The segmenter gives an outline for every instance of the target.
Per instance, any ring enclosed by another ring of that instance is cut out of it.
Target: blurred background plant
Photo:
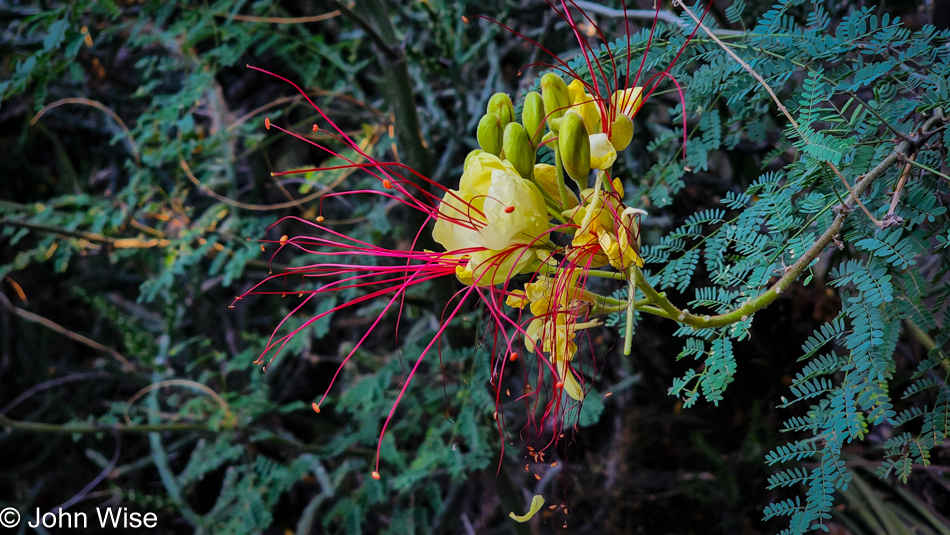
[[[337,384],[331,402],[318,417],[309,405],[326,388],[338,363],[379,312],[373,305],[325,317],[292,343],[266,374],[253,364],[272,329],[293,307],[292,296],[227,305],[278,265],[302,263],[251,240],[283,234],[266,228],[284,214],[315,218],[320,196],[338,187],[357,188],[368,178],[343,170],[272,178],[270,172],[334,163],[297,140],[263,130],[263,117],[307,133],[316,115],[288,86],[244,68],[248,62],[294,79],[376,158],[401,157],[448,186],[457,179],[488,99],[495,90],[517,94],[535,85],[544,55],[520,38],[482,20],[466,24],[462,15],[486,14],[569,58],[575,51],[564,23],[541,1],[311,3],[307,2],[77,2],[1,3],[0,220],[0,479],[0,503],[25,511],[120,505],[158,513],[160,532],[258,533],[544,533],[566,526],[578,533],[758,533],[782,529],[777,520],[761,521],[763,507],[786,494],[765,494],[773,469],[762,463],[767,452],[785,443],[780,431],[789,413],[775,407],[800,369],[798,349],[818,326],[837,318],[842,294],[824,283],[800,287],[758,314],[750,339],[734,345],[741,372],[719,402],[687,408],[667,390],[690,366],[673,358],[682,349],[671,322],[642,318],[636,334],[636,359],[620,359],[616,333],[606,329],[591,342],[601,361],[596,390],[611,397],[589,396],[577,423],[583,428],[543,463],[536,463],[518,437],[517,413],[508,416],[509,435],[499,438],[488,384],[488,350],[479,336],[485,321],[473,312],[464,333],[418,373],[382,449],[391,474],[377,482],[368,477],[380,424],[410,363],[437,326],[441,305],[425,286],[409,297],[397,344],[391,326],[377,331]],[[721,197],[736,205],[763,168],[775,170],[794,160],[779,117],[764,94],[746,98],[756,84],[708,39],[697,39],[677,71],[697,111],[689,115],[691,143],[686,166],[680,164],[677,126],[682,109],[673,91],[660,93],[638,121],[633,148],[622,161],[630,187],[651,211],[644,242],[653,244]],[[926,470],[910,474],[908,486],[879,483],[860,471],[827,524],[843,533],[946,533],[950,471],[946,450],[936,448]],[[712,16],[748,57],[776,52],[749,36],[756,20],[780,20],[767,34],[784,36],[793,27],[834,28],[864,5],[824,2],[826,19],[811,20],[812,4],[749,2],[713,6]],[[325,221],[360,239],[404,248],[414,235],[397,206],[379,201],[349,204],[337,201],[323,206]],[[871,17],[900,15],[912,29],[942,15],[928,3],[904,2],[859,12]],[[848,446],[856,470],[880,457],[891,429],[878,426],[868,440]],[[915,94],[869,88],[885,71],[880,67],[852,90],[912,112]],[[927,333],[894,341],[902,368],[915,368],[934,347]],[[684,294],[700,258],[687,255],[666,272],[662,285]],[[506,518],[539,492],[555,505],[524,526]],[[623,35],[623,22],[614,11],[583,3],[612,40]],[[686,18],[669,18],[655,42],[681,43]],[[298,323],[337,304],[326,299],[290,321]],[[793,68],[781,83],[800,86],[808,71]],[[674,47],[658,46],[650,64],[663,66]],[[648,28],[651,20],[636,18],[633,29]]]

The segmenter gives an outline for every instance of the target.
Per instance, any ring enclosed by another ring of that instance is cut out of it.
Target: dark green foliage
[[[369,479],[381,424],[439,317],[428,285],[407,296],[399,333],[384,330],[351,359],[317,416],[310,408],[381,303],[367,303],[351,314],[328,313],[362,290],[308,305],[283,323],[284,332],[323,312],[328,314],[290,342],[264,375],[253,363],[276,325],[317,282],[290,280],[270,298],[227,305],[278,265],[305,266],[307,254],[285,251],[271,259],[281,235],[308,231],[287,221],[267,230],[282,215],[314,220],[316,201],[284,204],[342,182],[349,189],[378,187],[364,175],[329,171],[271,178],[269,172],[340,162],[261,126],[266,113],[274,124],[309,133],[318,116],[280,82],[243,68],[249,61],[295,80],[378,157],[391,156],[387,99],[375,49],[362,28],[341,16],[322,23],[265,23],[253,17],[311,16],[310,7],[219,1],[199,6],[81,2],[10,8],[0,90],[6,149],[0,202],[4,328],[20,338],[4,346],[3,403],[35,385],[76,374],[103,373],[35,394],[5,416],[57,425],[56,431],[22,431],[0,437],[18,464],[25,449],[108,468],[112,432],[88,426],[168,425],[162,433],[124,434],[119,464],[103,487],[127,504],[160,509],[170,523],[208,532],[458,533],[477,517],[500,531],[508,529],[507,511],[553,479],[517,478],[526,459],[514,437],[527,434],[543,409],[504,402],[499,415],[508,434],[499,433],[487,348],[444,346],[420,367],[381,445],[384,479]],[[646,279],[699,317],[726,314],[768,292],[843,213],[842,228],[777,302],[796,303],[809,291],[830,295],[831,311],[805,311],[809,333],[785,348],[772,339],[763,309],[719,326],[693,327],[637,310],[637,358],[620,362],[611,339],[592,334],[581,350],[605,358],[584,372],[588,399],[561,422],[587,448],[564,477],[578,501],[599,501],[587,520],[630,505],[591,491],[602,471],[610,482],[626,478],[620,468],[655,440],[671,451],[687,441],[628,422],[641,373],[693,411],[713,413],[734,405],[736,385],[765,362],[787,376],[787,390],[759,402],[782,415],[753,456],[777,470],[757,487],[775,490],[761,516],[787,522],[786,534],[829,528],[841,494],[855,491],[847,453],[865,444],[880,476],[912,481],[915,468],[931,465],[946,449],[950,420],[948,375],[950,234],[947,216],[950,131],[945,120],[932,123],[926,142],[892,161],[854,201],[851,193],[908,139],[920,139],[923,124],[950,109],[950,32],[927,26],[914,31],[877,9],[789,0],[759,6],[739,0],[719,7],[734,33],[722,35],[728,46],[763,77],[798,124],[793,127],[757,81],[700,29],[671,71],[684,89],[685,104],[666,79],[636,117],[635,143],[614,168],[632,200],[650,211],[642,231]],[[558,20],[548,30],[519,2],[490,5],[430,1],[394,6],[436,179],[450,185],[474,144],[474,127],[493,91],[537,87],[537,67],[516,78],[516,66],[537,60],[495,25],[460,21],[474,12],[516,17],[514,26],[561,52],[574,53]],[[416,235],[398,207],[363,199],[328,203],[321,213],[355,238],[393,247]],[[15,491],[0,499],[21,505],[62,503],[97,474],[58,487],[35,466],[17,467]],[[636,69],[651,37],[647,27],[617,39],[623,25],[613,20],[607,43],[592,40],[609,74],[629,55]],[[651,75],[671,64],[695,24],[683,14],[680,25],[659,23],[643,71]],[[53,106],[30,127],[32,115],[58,99],[81,96],[93,101]],[[107,348],[63,338],[43,318]],[[670,468],[671,479],[708,470],[702,465]],[[492,498],[511,478],[516,504]],[[656,421],[676,420],[664,403],[653,400]],[[609,314],[606,326],[624,328],[626,311]],[[590,75],[585,61],[575,57],[567,63],[582,76]],[[485,322],[475,311],[465,319],[480,329]],[[631,494],[655,496],[652,486]],[[614,439],[600,441],[611,424]]]

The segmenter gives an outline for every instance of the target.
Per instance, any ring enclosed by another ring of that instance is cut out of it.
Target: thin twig
[[[305,17],[263,17],[237,14],[215,13],[215,16],[248,22],[287,24],[312,23],[330,19],[340,15],[339,9],[325,14]]]
[[[651,20],[656,19],[685,29],[686,24],[672,12],[664,10],[634,9],[629,9],[625,10],[606,7],[586,0],[576,0],[572,3],[580,9],[586,12],[613,18],[621,18],[645,20]],[[746,35],[748,32],[726,29],[717,29],[712,32],[718,35],[729,36]]]
[[[101,378],[110,376],[105,372],[100,371],[98,372],[86,372],[73,374],[42,382],[35,385],[22,393],[0,410],[0,414],[5,414],[33,395],[41,391],[68,383],[94,378]]]
[[[717,44],[759,82],[768,93],[776,104],[778,108],[786,117],[795,129],[801,134],[798,123],[794,119],[769,85],[748,63],[743,60],[721,40],[706,26],[701,21],[681,0],[673,0],[673,4],[682,8],[710,38],[714,40]]]
[[[884,224],[880,221],[876,219],[856,195],[854,190],[848,182],[846,178],[842,175],[835,165],[830,162],[825,162],[838,177],[848,190],[853,200],[877,227],[883,228]]]
[[[94,107],[103,111],[111,117],[120,127],[126,135],[132,148],[133,155],[137,166],[141,165],[139,151],[133,135],[128,127],[120,117],[109,107],[97,101],[85,98],[65,98],[56,101],[45,106],[38,112],[34,116],[28,125],[33,126],[47,111],[66,104],[80,104]]]
[[[910,173],[912,166],[910,162],[916,158],[916,153],[909,158],[909,161],[905,166],[896,186],[889,209],[884,219],[886,219],[894,214],[900,200],[902,190]]]
[[[4,294],[0,293],[0,302],[15,314],[29,322],[36,323],[61,334],[77,342],[99,351],[106,352],[122,364],[123,371],[131,371],[136,367],[116,350],[72,331],[50,320],[38,315],[14,306]]]
[[[204,193],[226,204],[239,208],[255,211],[270,211],[296,207],[316,199],[330,192],[340,184],[359,167],[355,166],[345,171],[333,182],[324,186],[319,190],[298,199],[285,202],[266,205],[244,203],[219,194],[199,181],[194,175],[185,159],[181,157],[180,165],[189,180]],[[368,146],[376,143],[380,134],[375,130],[372,138],[364,138],[360,143],[360,152],[365,152]],[[363,161],[363,157],[361,156],[354,161],[359,164]]]

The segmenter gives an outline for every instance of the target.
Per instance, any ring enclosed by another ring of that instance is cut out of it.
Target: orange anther
[[[265,248],[264,244],[261,244],[260,246],[261,252],[265,252]]]
[[[560,381],[555,384],[555,388],[559,389],[563,388],[564,385],[563,382]]]
[[[507,206],[504,211],[506,212],[504,213],[512,213],[515,209],[515,207],[513,206]]]
[[[509,360],[513,362],[519,359],[519,354],[515,352],[516,353],[511,353],[509,356]]]
[[[550,464],[551,467],[555,467],[559,464],[556,462],[554,462]]]
[[[534,474],[534,477],[537,478],[535,479],[539,481],[541,480],[541,476],[537,474]]]
[[[280,239],[279,241],[281,245],[283,245],[287,243],[289,239],[290,238],[286,235],[283,235]]]
[[[496,410],[493,414],[493,419],[497,421],[498,417],[498,413]]]
[[[313,132],[318,132],[319,130],[319,126],[317,124],[313,124],[312,129]]]
[[[269,130],[271,125],[269,118],[265,118],[264,125],[265,125],[265,129]]]
[[[381,478],[380,474],[376,471],[373,471],[371,475],[371,477],[375,480],[380,480]]]
[[[313,408],[314,412],[319,413],[321,412],[319,405],[315,402],[312,403],[312,410]]]
[[[461,19],[463,22],[464,23],[468,24],[470,21],[467,16],[462,16]]]
[[[394,187],[389,179],[384,179],[383,181],[383,185],[385,189],[391,189]]]
[[[317,216],[316,221],[316,222],[320,223],[323,222],[325,218],[322,216]]]

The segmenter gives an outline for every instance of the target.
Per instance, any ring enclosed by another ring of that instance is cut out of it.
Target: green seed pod
[[[515,113],[513,104],[509,96],[504,93],[495,93],[489,100],[487,108],[487,113],[496,115],[500,120],[502,128],[503,127],[515,120]]]
[[[589,135],[581,115],[573,111],[568,111],[561,120],[558,142],[559,151],[562,163],[569,176],[577,183],[580,189],[586,188],[590,169],[590,146]]]
[[[535,150],[529,140],[527,133],[522,125],[516,122],[511,122],[505,128],[503,139],[503,146],[506,159],[514,166],[516,170],[522,177],[527,178],[531,176],[535,160]]]
[[[533,146],[537,146],[544,134],[545,114],[544,104],[541,95],[536,92],[530,92],[525,96],[522,118],[522,122],[526,132],[531,140]]]
[[[569,93],[567,86],[561,77],[553,73],[547,73],[541,79],[541,86],[544,108],[547,112],[552,130],[557,130],[559,120],[564,114],[570,104]]]
[[[611,126],[611,131],[609,140],[617,152],[624,150],[630,143],[632,139],[634,128],[632,120],[624,114],[618,113]]]
[[[503,128],[499,117],[493,113],[488,113],[483,116],[479,122],[477,130],[477,139],[480,146],[484,151],[493,155],[498,156],[502,153]]]

